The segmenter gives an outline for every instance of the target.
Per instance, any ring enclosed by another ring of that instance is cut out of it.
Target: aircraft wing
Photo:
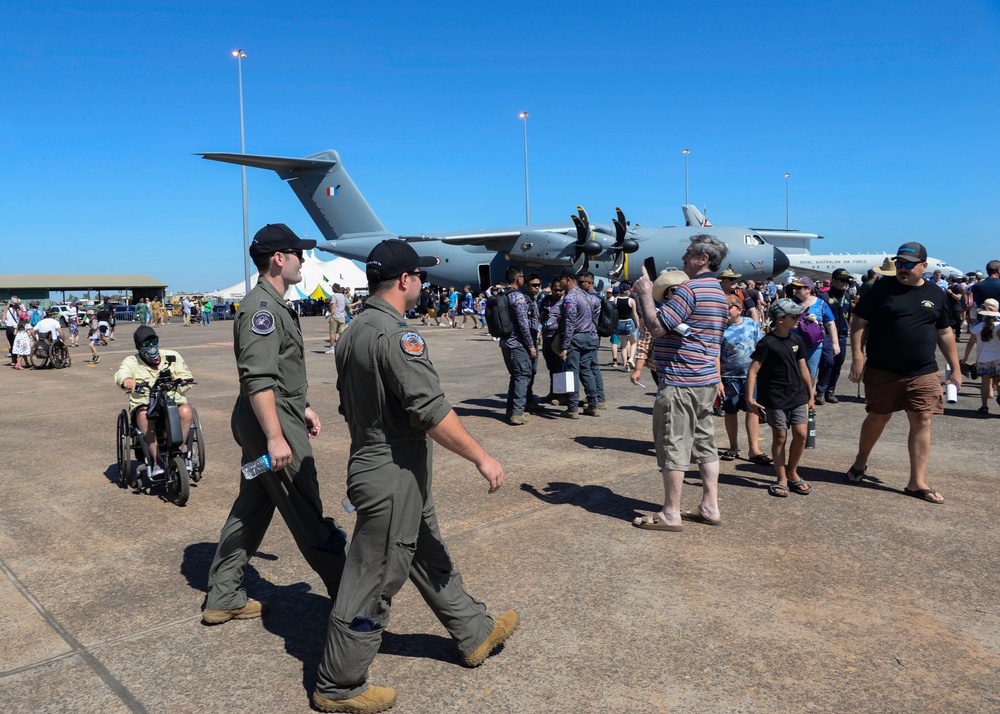
[[[805,276],[810,278],[817,282],[829,279],[831,274],[829,270],[817,270],[810,268],[797,265],[794,264],[795,254],[790,254],[789,257],[791,260],[790,270],[797,276]]]
[[[479,246],[491,251],[508,253],[515,249],[517,242],[522,239],[529,240],[536,239],[544,234],[545,238],[555,238],[560,235],[567,235],[575,229],[571,226],[560,226],[554,227],[537,228],[527,227],[492,230],[485,229],[478,231],[459,233],[424,234],[416,235],[403,235],[399,237],[409,242],[439,241],[445,244],[468,246]],[[574,239],[568,238],[556,238],[559,242],[565,245],[570,245]]]

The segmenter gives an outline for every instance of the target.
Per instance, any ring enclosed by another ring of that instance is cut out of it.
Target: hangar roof
[[[146,274],[0,274],[0,290],[19,290],[36,289],[59,290],[113,289],[118,288],[167,288],[166,284]]]

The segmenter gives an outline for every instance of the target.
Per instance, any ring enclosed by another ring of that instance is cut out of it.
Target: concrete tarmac
[[[801,471],[814,493],[780,499],[766,493],[774,471],[742,459],[721,463],[721,528],[689,523],[677,534],[631,528],[631,518],[660,508],[663,490],[651,444],[652,390],[634,387],[601,350],[609,406],[600,418],[559,419],[555,407],[517,428],[503,421],[507,378],[498,347],[483,331],[421,328],[449,399],[469,430],[506,468],[506,484],[492,497],[472,464],[436,448],[435,495],[444,537],[470,591],[496,613],[515,607],[523,616],[520,630],[478,670],[464,669],[446,633],[409,584],[401,592],[369,681],[398,690],[398,712],[835,712],[983,712],[1000,710],[1000,554],[997,535],[1000,406],[991,402],[992,418],[979,417],[978,382],[965,382],[959,403],[934,419],[929,481],[947,498],[940,506],[902,495],[907,479],[906,419],[896,415],[872,455],[867,486],[849,485],[842,476],[853,459],[865,407],[843,372],[837,404],[818,407],[818,448],[807,451]],[[200,617],[211,557],[239,484],[239,451],[230,433],[229,414],[238,389],[229,321],[207,327],[171,324],[159,330],[162,346],[182,352],[198,382],[189,395],[201,414],[207,447],[207,470],[184,508],[166,501],[161,491],[139,492],[119,487],[115,453],[115,419],[127,400],[111,379],[121,359],[132,352],[132,325],[122,323],[98,365],[87,365],[88,349],[73,349],[74,365],[62,371],[0,371],[3,418],[0,442],[0,708],[5,712],[308,712],[330,608],[319,578],[306,565],[278,514],[247,572],[247,590],[273,607],[266,618],[205,627]],[[314,446],[326,510],[351,530],[354,520],[341,509],[349,444],[338,406],[334,358],[325,353],[326,320],[303,318],[312,404],[324,423]],[[700,489],[693,470],[684,488],[684,507],[697,507]],[[718,444],[727,446],[721,418],[717,420]]]

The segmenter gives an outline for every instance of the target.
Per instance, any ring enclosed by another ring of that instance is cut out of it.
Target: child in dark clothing
[[[806,360],[806,347],[800,336],[791,332],[804,308],[789,298],[775,300],[769,309],[772,325],[771,331],[759,341],[751,357],[752,361],[747,376],[747,406],[762,415],[765,407],[767,422],[772,426],[772,454],[777,482],[768,487],[771,496],[787,497],[790,489],[804,496],[811,492],[809,485],[797,475],[797,468],[805,447],[808,417],[814,405],[810,376]],[[792,443],[788,450],[786,467],[786,438],[789,427],[792,431]]]

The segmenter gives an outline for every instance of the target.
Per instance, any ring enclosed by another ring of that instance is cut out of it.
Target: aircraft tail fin
[[[694,205],[688,204],[681,207],[685,218],[685,225],[689,226],[712,227],[706,216]]]
[[[199,153],[205,159],[277,171],[280,178],[287,181],[325,238],[330,241],[335,241],[350,234],[363,234],[369,237],[375,234],[390,235],[348,175],[336,151],[328,150],[303,158],[254,155],[231,153]]]

